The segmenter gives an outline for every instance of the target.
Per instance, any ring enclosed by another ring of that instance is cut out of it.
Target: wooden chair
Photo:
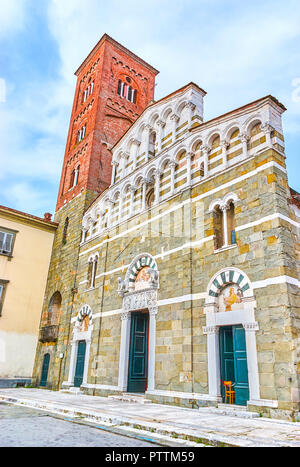
[[[236,384],[231,381],[224,381],[223,383],[225,390],[225,405],[227,402],[227,400],[229,400],[229,404],[234,404],[235,400],[235,391],[232,389],[234,386]]]

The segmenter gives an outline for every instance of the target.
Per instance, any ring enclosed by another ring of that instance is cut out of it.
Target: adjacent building
[[[35,354],[38,338],[40,319],[40,312],[43,301],[54,236],[57,224],[51,221],[51,214],[46,214],[44,219],[0,205],[0,386],[8,386],[18,384],[30,383],[32,374]]]
[[[299,194],[289,187],[286,168],[282,116],[286,109],[277,99],[269,95],[208,121],[203,118],[205,91],[192,82],[158,101],[153,100],[156,70],[105,34],[76,73],[77,82],[55,218],[59,225],[55,237],[47,284],[34,372],[35,385],[83,391],[88,394],[121,395],[125,392],[142,394],[153,401],[193,407],[218,404],[224,400],[224,381],[232,381],[235,394],[234,403],[271,416],[293,419],[299,410],[299,304],[299,229],[300,223]],[[57,340],[43,337],[49,322],[58,327]]]

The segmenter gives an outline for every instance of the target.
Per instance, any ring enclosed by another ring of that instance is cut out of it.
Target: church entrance
[[[43,362],[41,375],[40,386],[45,387],[47,384],[48,374],[50,358],[50,354],[48,353],[47,352],[44,356]]]
[[[148,358],[148,340],[149,318],[149,313],[146,311],[139,311],[137,312],[131,312],[131,319],[130,342],[129,355],[128,382],[127,391],[135,393],[144,393],[147,388]]]
[[[242,325],[237,325],[235,326],[222,326],[220,329],[220,358],[221,380],[224,381],[231,381],[234,383],[235,399],[235,404],[240,405],[246,405],[249,398],[248,370],[247,365],[247,358],[245,334],[244,329]],[[224,386],[221,382],[221,391],[223,402],[225,401],[225,393]]]

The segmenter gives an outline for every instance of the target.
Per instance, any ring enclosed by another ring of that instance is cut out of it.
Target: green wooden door
[[[146,392],[147,382],[147,374],[148,352],[148,329],[149,317],[148,313],[134,312],[131,316],[131,325],[130,346],[129,359],[128,382],[128,386],[127,388],[128,392],[141,393]]]
[[[246,405],[249,398],[248,370],[247,365],[247,355],[246,348],[245,331],[242,325],[238,326],[233,326],[233,343],[234,357],[235,379],[235,403],[238,405]]]
[[[230,326],[221,327],[220,332],[220,359],[221,381],[231,381],[235,383],[234,389],[235,391],[235,404],[240,405],[246,405],[249,398],[248,371],[247,364],[247,356],[246,349],[245,332],[242,325]],[[221,392],[224,403],[225,396],[223,384],[221,384]]]
[[[45,387],[47,385],[48,371],[49,370],[50,354],[48,353],[44,355],[44,356],[42,368],[40,386],[41,386]]]
[[[79,341],[78,344],[77,358],[76,365],[74,380],[74,387],[80,387],[82,383],[83,379],[84,369],[85,358],[86,348],[86,341]]]

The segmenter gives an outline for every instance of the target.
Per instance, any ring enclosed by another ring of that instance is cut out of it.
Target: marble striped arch
[[[250,282],[247,276],[241,271],[234,268],[229,268],[219,272],[212,280],[209,286],[208,296],[213,298],[213,300],[217,298],[224,287],[231,284],[236,284],[243,293],[247,295],[252,295]]]
[[[149,254],[147,253],[143,253],[135,258],[130,265],[127,271],[125,280],[129,281],[128,282],[129,286],[134,284],[136,280],[137,276],[141,269],[147,266],[153,269],[157,270],[157,266],[156,262],[153,257]]]
[[[77,318],[77,322],[81,323],[86,316],[88,316],[91,324],[92,320],[92,311],[88,304],[84,304],[86,305],[83,305],[78,314]]]

